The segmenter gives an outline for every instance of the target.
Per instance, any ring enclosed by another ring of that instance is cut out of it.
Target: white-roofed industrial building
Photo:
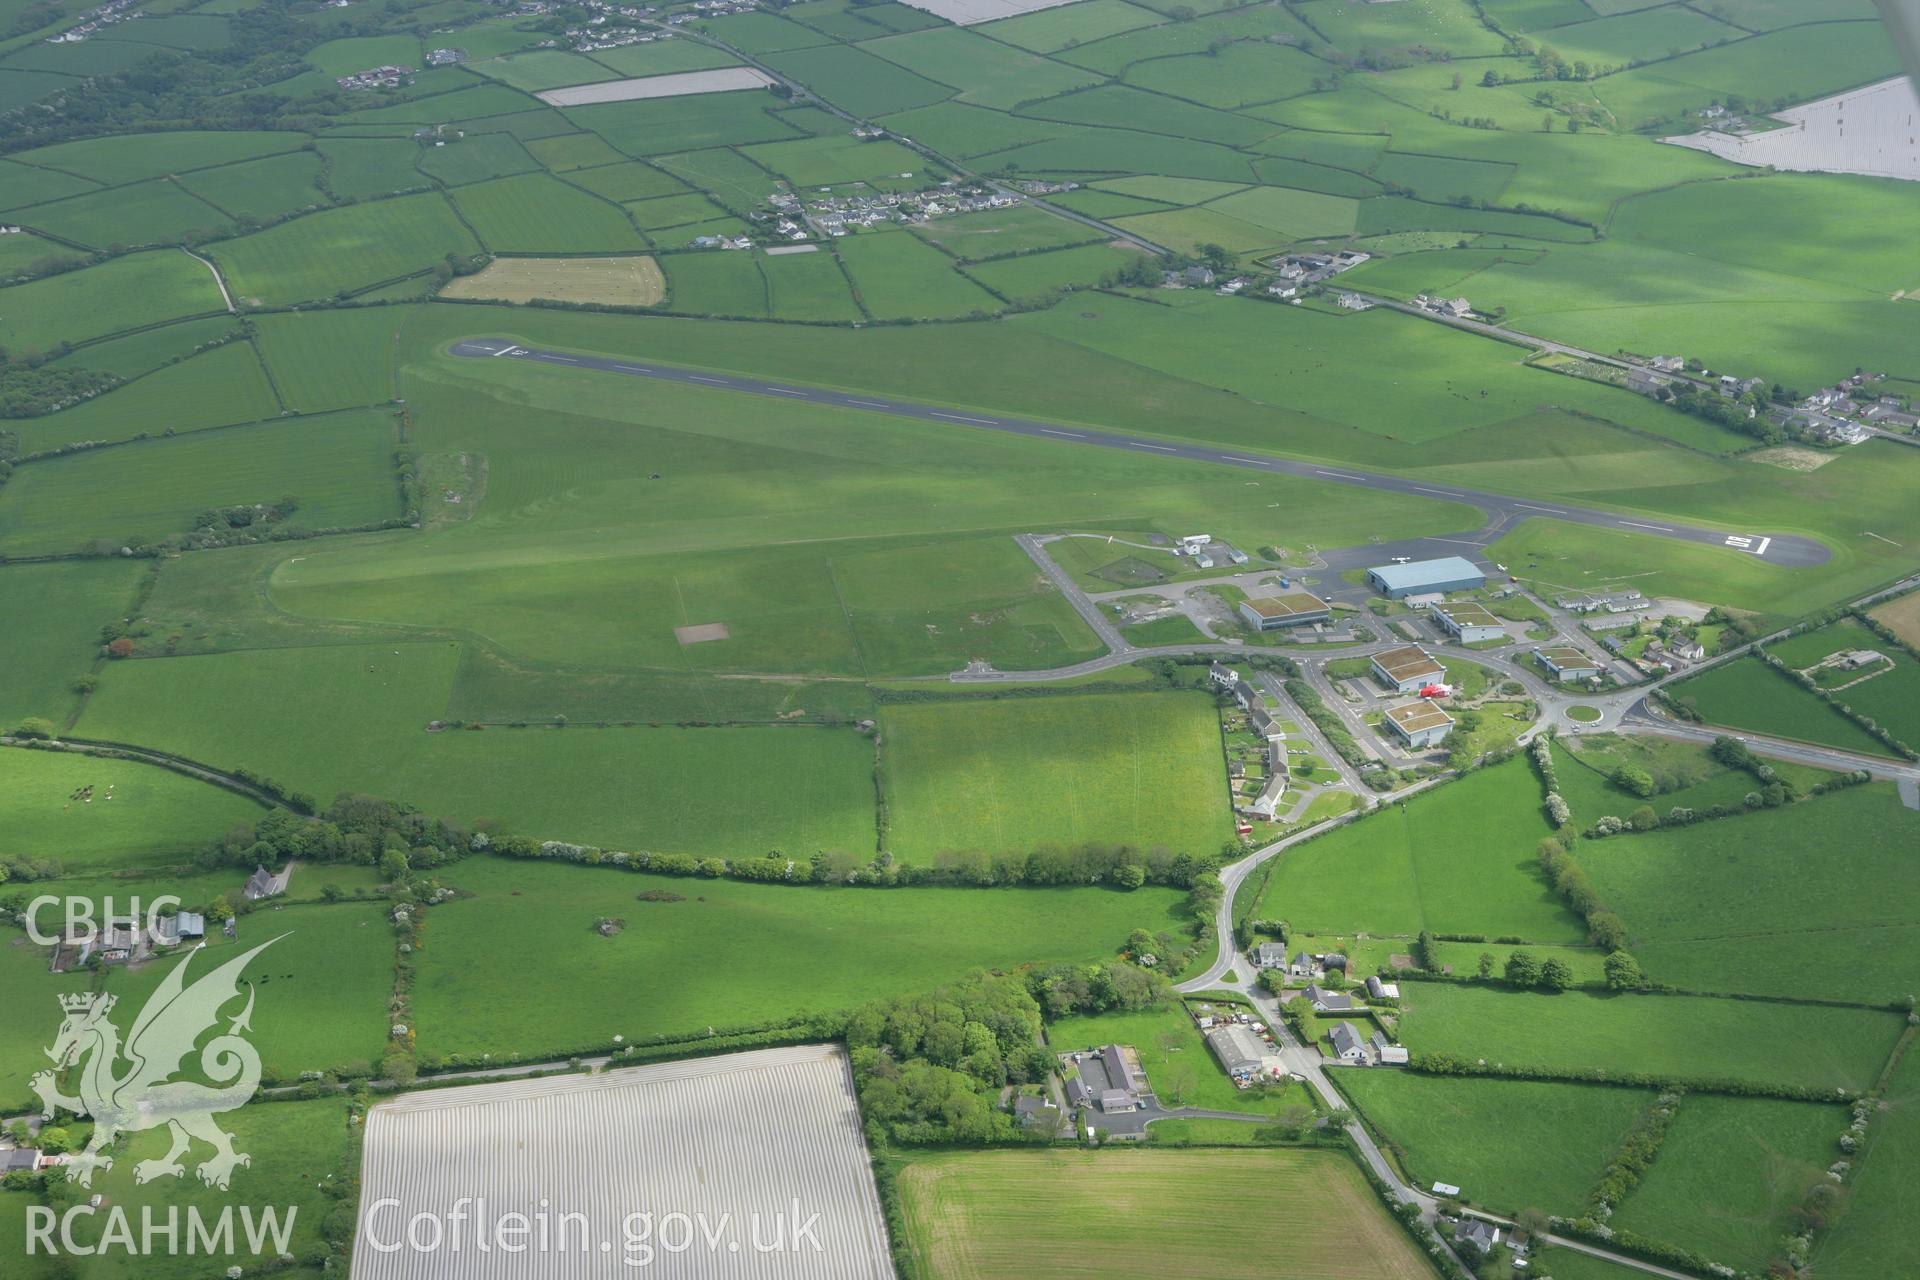
[[[1374,679],[1384,687],[1403,693],[1415,692],[1425,685],[1445,678],[1445,667],[1419,646],[1404,646],[1375,654],[1371,659],[1371,671]]]
[[[1247,598],[1237,607],[1243,618],[1258,630],[1265,631],[1326,621],[1331,617],[1328,603],[1308,592],[1290,592],[1276,596]]]
[[[588,1280],[644,1274],[687,1280],[750,1280],[775,1274],[800,1280],[894,1280],[888,1241],[846,1056],[831,1045],[789,1047],[606,1071],[487,1083],[404,1094],[375,1105],[366,1116],[360,1214],[350,1270],[354,1280]],[[770,1240],[779,1214],[789,1243],[806,1216],[817,1214],[808,1243],[777,1254],[757,1249],[748,1232]],[[686,1215],[691,1245],[677,1252],[668,1249],[667,1215]],[[696,1221],[722,1234],[714,1248],[692,1227]],[[522,1248],[511,1252],[499,1247],[503,1230]],[[635,1213],[650,1214],[650,1229],[644,1234]],[[484,1230],[494,1247],[478,1247]]]
[[[1444,709],[1426,699],[1387,709],[1383,723],[1388,726],[1412,748],[1422,749],[1438,745],[1452,729],[1454,721]]]
[[[1434,605],[1430,613],[1439,627],[1464,645],[1506,638],[1507,633],[1501,619],[1477,602],[1468,601]]]
[[[1389,597],[1397,599],[1414,594],[1476,589],[1485,585],[1485,574],[1469,560],[1458,556],[1398,564],[1390,564],[1367,569],[1368,582]]]

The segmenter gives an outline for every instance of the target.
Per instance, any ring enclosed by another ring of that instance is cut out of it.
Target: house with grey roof
[[[1343,1061],[1365,1063],[1368,1059],[1366,1044],[1352,1023],[1340,1022],[1327,1035],[1336,1056]]]
[[[1488,1254],[1499,1243],[1501,1234],[1498,1226],[1482,1219],[1469,1217],[1462,1219],[1455,1231],[1454,1239],[1456,1244],[1468,1247],[1483,1255]]]
[[[1324,989],[1316,984],[1308,986],[1303,993],[1315,1012],[1332,1012],[1349,1011],[1354,1007],[1351,997]]]
[[[1287,966],[1287,952],[1284,944],[1277,942],[1264,942],[1256,945],[1250,954],[1253,963],[1257,968],[1264,969],[1283,968]]]

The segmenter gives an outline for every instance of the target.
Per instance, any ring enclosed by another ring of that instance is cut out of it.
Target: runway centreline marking
[[[1002,424],[995,420],[929,410],[930,416],[951,420],[981,425],[997,426]]]
[[[724,379],[711,377],[695,374],[691,374],[687,377],[694,381],[724,386],[730,384]]]
[[[1134,447],[1151,450],[1169,453],[1176,452],[1172,447],[1148,444],[1140,442],[1131,442]]]
[[[1084,433],[1080,433],[1061,430],[1050,428],[1041,428],[1043,433],[1058,436],[1077,439],[1082,439],[1086,438]]]
[[[853,399],[849,399],[844,402],[856,406],[879,409],[891,409],[892,406],[884,403],[865,400]]]
[[[767,392],[800,397],[810,397],[811,393],[803,391],[771,386],[767,386],[763,388]]]
[[[1517,502],[1513,505],[1527,509],[1561,514],[1565,514],[1564,509],[1560,508],[1540,505],[1522,502]]]
[[[1670,533],[1675,531],[1670,527],[1649,524],[1621,519],[1616,522],[1625,526]]]
[[[1268,466],[1272,465],[1271,461],[1245,458],[1233,455],[1220,455],[1224,460],[1245,465]]]

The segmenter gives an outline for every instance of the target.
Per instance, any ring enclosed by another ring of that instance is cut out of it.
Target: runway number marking
[[[1728,535],[1725,540],[1725,545],[1763,557],[1771,541],[1770,537],[1764,536],[1757,538],[1740,535]]]

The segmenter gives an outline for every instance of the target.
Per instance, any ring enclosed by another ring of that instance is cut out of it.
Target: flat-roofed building
[[[1265,631],[1327,621],[1331,617],[1328,603],[1308,592],[1300,591],[1265,597],[1252,597],[1241,602],[1238,608],[1243,618],[1258,630]]]
[[[1441,629],[1465,645],[1506,638],[1507,634],[1502,620],[1481,604],[1469,601],[1435,605],[1432,610],[1432,617]]]
[[[1443,680],[1445,676],[1445,667],[1419,646],[1404,646],[1375,654],[1370,661],[1373,677],[1385,687],[1404,693],[1415,692],[1426,684]]]
[[[1367,569],[1368,581],[1387,596],[1396,599],[1415,594],[1476,589],[1485,585],[1486,575],[1468,559],[1457,556],[1384,565]]]
[[[1599,675],[1601,671],[1600,665],[1574,646],[1555,646],[1536,650],[1535,655],[1542,666],[1557,679],[1564,681],[1586,679]]]
[[[1452,729],[1454,720],[1443,708],[1425,699],[1387,709],[1384,722],[1389,727],[1412,748],[1423,749],[1438,745]]]

